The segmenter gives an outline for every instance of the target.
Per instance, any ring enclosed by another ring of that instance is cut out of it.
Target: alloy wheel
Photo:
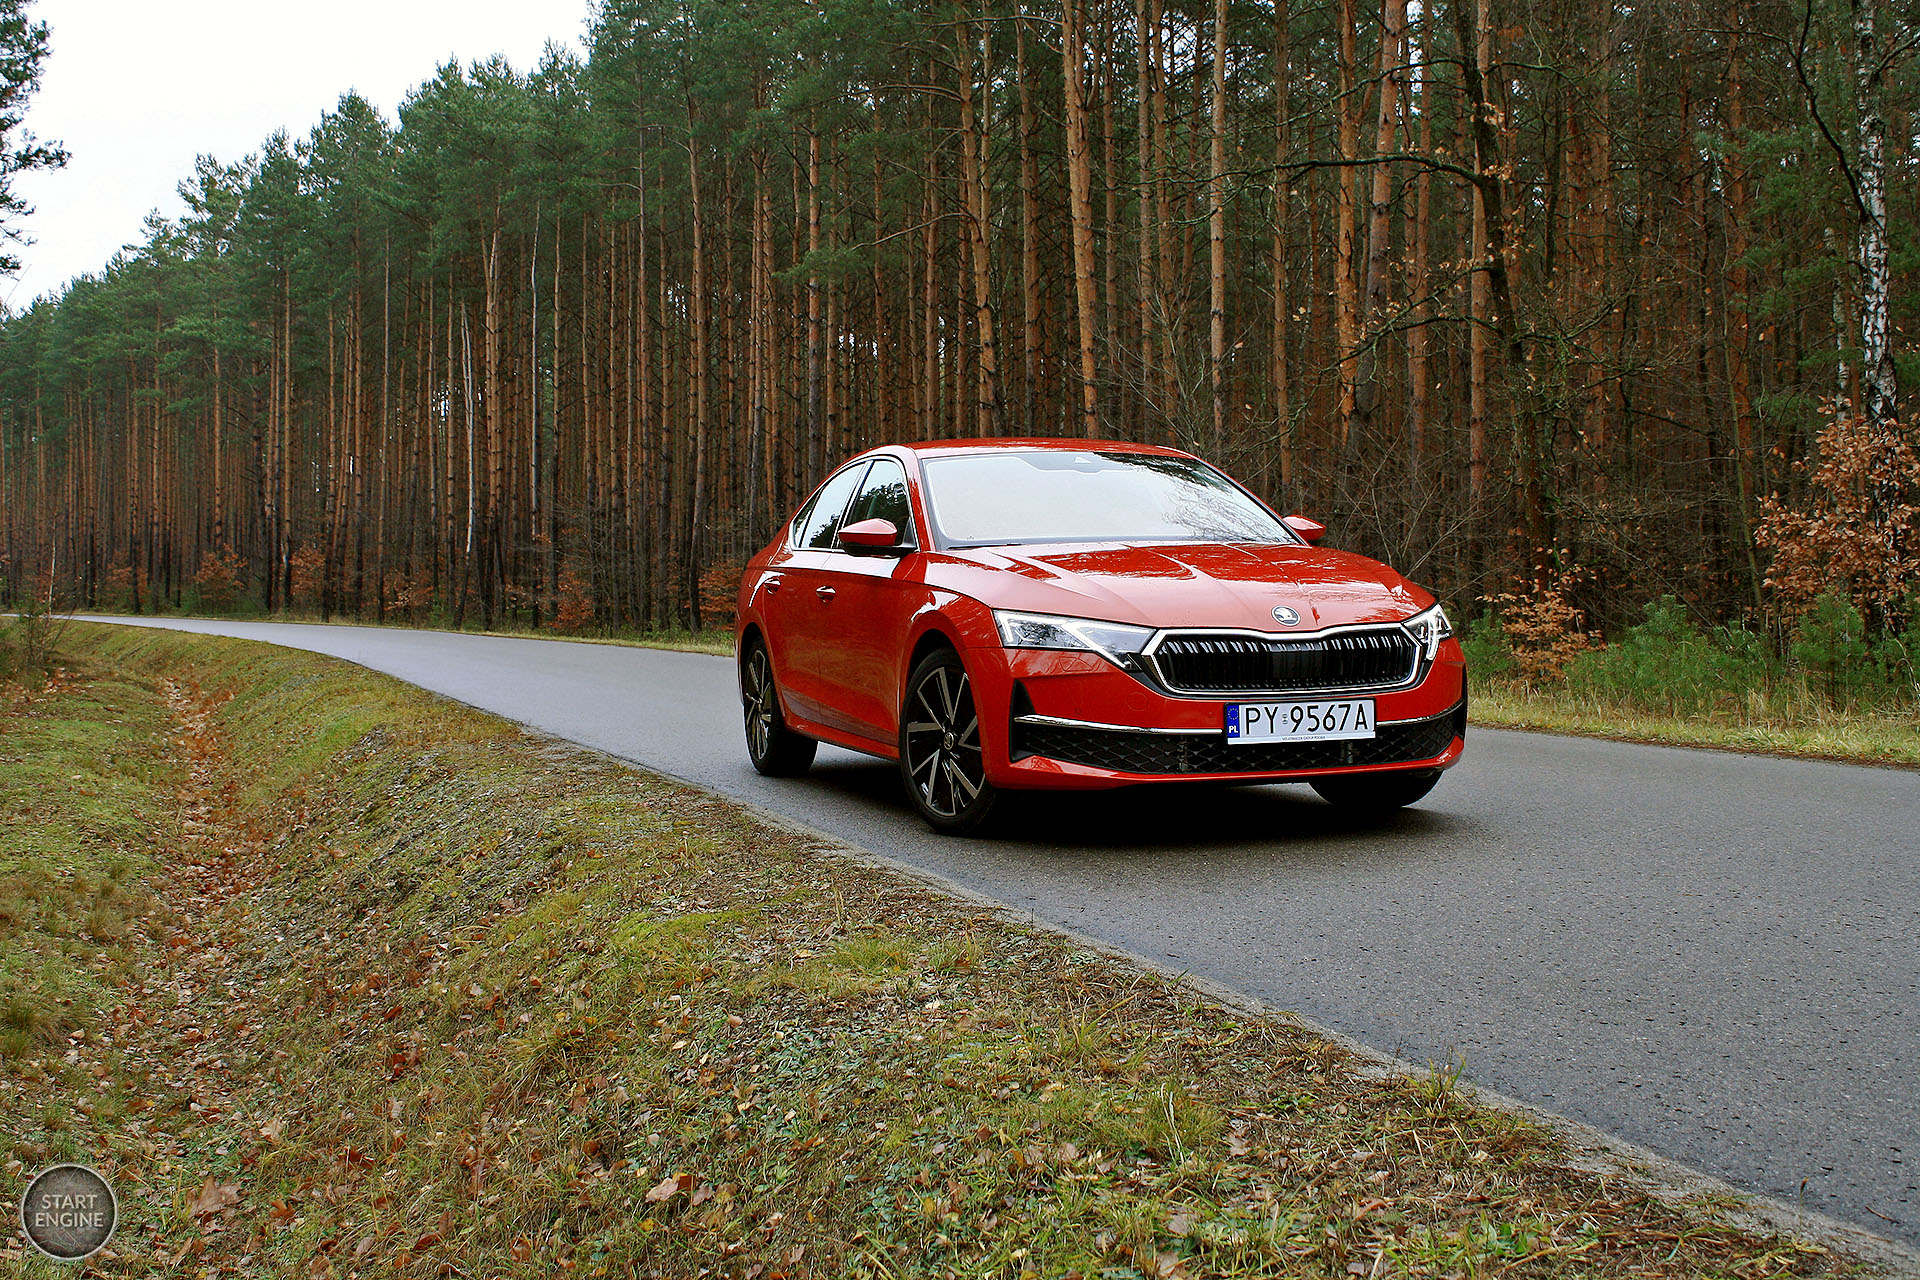
[[[791,730],[783,714],[771,659],[764,645],[756,639],[745,652],[740,679],[745,735],[751,762],[760,774],[772,777],[796,776],[805,772],[813,761],[817,746],[816,740]]]
[[[759,761],[767,756],[775,728],[776,702],[769,662],[765,650],[756,648],[749,657],[743,685],[743,703],[745,719],[745,729],[752,758]]]
[[[936,665],[926,671],[909,698],[909,719],[904,732],[907,774],[921,804],[932,814],[944,819],[957,819],[986,789],[985,770],[979,735],[979,721],[966,671],[956,663]]]

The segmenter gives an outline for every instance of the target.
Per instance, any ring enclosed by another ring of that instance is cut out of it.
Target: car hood
[[[1337,625],[1401,620],[1433,603],[1432,596],[1385,565],[1353,553],[1302,546],[1243,544],[1184,544],[1161,546],[1102,544],[1057,544],[956,550],[930,558],[928,584],[959,592],[994,608],[1087,617],[1152,626],[1230,627],[1264,631],[1314,630]],[[1294,627],[1282,628],[1272,614],[1277,605],[1290,607],[1300,615]]]

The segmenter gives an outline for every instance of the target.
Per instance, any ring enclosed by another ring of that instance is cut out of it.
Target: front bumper
[[[1278,781],[1401,769],[1444,769],[1457,761],[1465,747],[1466,695],[1464,664],[1457,643],[1450,639],[1414,685],[1371,694],[1305,694],[1209,698],[1167,695],[1095,655],[1054,651],[980,649],[972,654],[983,721],[1000,729],[988,735],[989,780],[1006,788],[1088,789],[1171,780]],[[1229,742],[1223,730],[1229,701],[1292,701],[1355,696],[1372,697],[1378,730],[1374,739],[1246,744]]]

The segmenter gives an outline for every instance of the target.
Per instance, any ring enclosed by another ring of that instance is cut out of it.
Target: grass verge
[[[316,611],[290,610],[271,613],[200,613],[163,610],[137,614],[109,609],[92,609],[85,612],[111,616],[199,619],[218,622],[267,622],[350,627],[378,626],[409,630],[455,631],[466,634],[646,647],[729,656],[735,651],[731,628],[707,628],[697,631],[680,628],[636,629],[594,626],[577,631],[527,625],[503,625],[487,629],[474,622],[464,627],[454,627],[430,621],[417,622],[396,616],[377,622],[340,614],[323,615]]]
[[[1470,711],[1472,723],[1484,727],[1545,732],[1675,746],[1704,747],[1848,763],[1920,768],[1920,722],[1911,714],[1860,708],[1838,708],[1822,700],[1805,699],[1789,708],[1755,697],[1752,707],[1686,715],[1655,713],[1596,696],[1587,696],[1562,688],[1545,690],[1519,683],[1491,681],[1475,685]]]
[[[3,1049],[0,1131],[11,1186],[60,1157],[92,1161],[119,1185],[123,1224],[102,1271],[259,1275],[1059,1276],[1769,1276],[1853,1270],[1817,1246],[1736,1226],[1718,1204],[1657,1201],[1630,1179],[1578,1169],[1551,1133],[1465,1098],[1446,1076],[1378,1079],[1341,1049],[1280,1018],[1255,1017],[858,863],[702,795],[332,660],[276,647],[133,629],[75,628],[70,671],[49,695],[5,711],[37,782],[6,788],[0,859],[66,880],[124,850],[125,926],[60,953],[83,976]],[[0,934],[0,963],[64,948],[99,894],[55,896],[45,914]],[[91,769],[122,780],[83,792],[56,781]],[[28,1275],[58,1274],[14,1248]]]

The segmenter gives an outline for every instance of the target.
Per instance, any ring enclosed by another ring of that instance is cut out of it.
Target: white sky
[[[37,0],[28,16],[50,26],[50,48],[39,91],[28,105],[26,129],[66,145],[72,156],[64,170],[19,176],[15,188],[36,210],[21,226],[35,243],[15,247],[24,265],[18,280],[0,279],[0,300],[16,310],[81,274],[99,270],[124,245],[143,240],[143,219],[155,208],[172,217],[184,212],[174,187],[191,174],[195,156],[207,152],[228,163],[256,150],[279,127],[301,139],[349,88],[357,90],[392,120],[402,98],[452,55],[467,63],[501,52],[523,72],[535,66],[548,40],[580,45],[590,0]]]

